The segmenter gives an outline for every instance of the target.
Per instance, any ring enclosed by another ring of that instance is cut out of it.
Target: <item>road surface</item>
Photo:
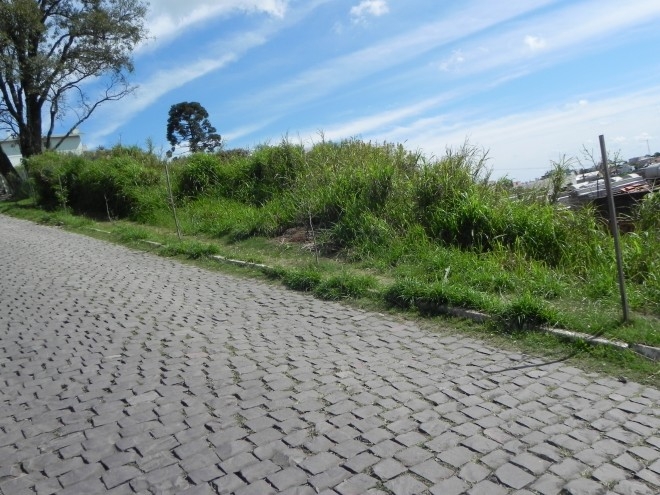
[[[0,215],[0,493],[7,494],[271,494],[471,494],[660,494],[660,390],[593,374],[559,363],[549,364],[464,337],[459,332],[429,333],[412,323],[315,299],[263,283],[210,272],[150,254]]]

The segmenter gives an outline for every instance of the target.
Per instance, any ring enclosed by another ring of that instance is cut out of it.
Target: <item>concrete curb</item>
[[[263,269],[273,269],[268,265],[250,262],[228,258],[220,255],[211,255],[210,257],[218,261],[230,264],[241,266],[256,268]]]
[[[653,347],[639,344],[634,344],[630,346],[633,351],[650,359],[654,361],[660,361],[660,348]]]
[[[582,341],[596,345],[601,345],[624,350],[630,350],[653,361],[660,361],[660,348],[653,347],[639,344],[630,344],[621,341],[608,339],[588,334],[561,329],[548,327],[541,327],[537,330],[576,341]],[[469,319],[478,323],[483,323],[491,319],[491,315],[472,310],[461,308],[455,308],[444,305],[424,305],[421,309],[427,311],[432,310],[436,313]]]

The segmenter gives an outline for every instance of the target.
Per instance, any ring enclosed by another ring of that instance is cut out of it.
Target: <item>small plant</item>
[[[163,254],[172,256],[183,255],[190,259],[198,259],[218,254],[220,249],[216,245],[193,240],[183,240],[181,241],[169,244],[163,249]]]
[[[368,292],[376,286],[376,282],[374,278],[370,276],[358,275],[347,273],[343,273],[324,280],[317,284],[313,291],[316,296],[322,299],[331,300],[338,300],[348,298],[360,298],[365,296]]]
[[[312,291],[321,283],[322,277],[320,273],[316,267],[308,267],[310,268],[296,269],[287,271],[282,278],[283,284],[290,289],[301,291]]]
[[[496,320],[499,326],[505,330],[524,330],[533,328],[537,328],[544,325],[555,325],[558,320],[558,313],[541,300],[529,293],[526,293],[521,296],[503,308],[499,313]]]
[[[113,230],[113,234],[122,242],[134,242],[148,239],[152,234],[148,229],[136,226],[125,224],[127,225],[120,225],[116,226]]]

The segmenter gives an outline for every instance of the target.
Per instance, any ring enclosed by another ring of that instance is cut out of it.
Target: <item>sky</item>
[[[660,150],[660,0],[648,0],[332,0],[152,0],[146,21],[150,37],[134,51],[135,70],[129,79],[139,87],[132,96],[103,106],[79,129],[88,148],[119,144],[144,146],[150,140],[159,152],[170,148],[165,137],[168,112],[173,103],[198,101],[207,111],[226,148],[250,148],[287,139],[309,146],[318,141],[357,138],[367,141],[399,143],[430,158],[442,156],[448,147],[455,148],[467,142],[487,152],[493,176],[525,181],[539,177],[561,158],[586,160],[585,150],[598,157],[598,136],[604,134],[609,151],[627,159]]]

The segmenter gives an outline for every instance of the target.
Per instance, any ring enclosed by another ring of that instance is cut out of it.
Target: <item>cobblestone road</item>
[[[0,491],[4,494],[180,493],[293,494],[435,494],[660,494],[660,391],[633,383],[622,383],[560,364],[548,365],[453,334],[428,334],[412,324],[330,303],[256,282],[229,277],[81,236],[0,216]]]

